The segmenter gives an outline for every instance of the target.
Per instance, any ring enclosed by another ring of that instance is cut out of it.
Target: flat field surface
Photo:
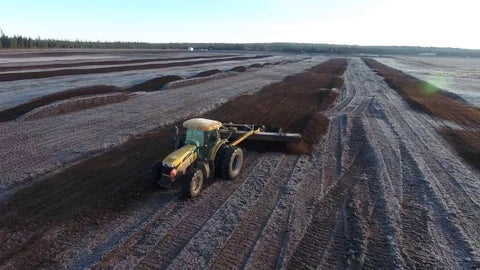
[[[433,84],[438,87],[442,88],[459,95],[468,102],[480,108],[480,58],[443,57],[419,56],[415,57],[397,56],[398,57],[376,58],[376,60],[394,68],[398,69],[406,73]]]
[[[375,268],[437,268],[474,269],[480,267],[480,172],[475,163],[467,162],[444,135],[445,128],[475,137],[479,129],[475,109],[464,110],[473,126],[414,109],[402,93],[413,89],[392,89],[383,78],[360,58],[316,55],[248,52],[202,52],[131,50],[62,50],[26,51],[0,51],[0,214],[0,269],[28,268],[177,269],[286,268],[290,269]],[[287,131],[301,133],[304,139],[299,145],[244,143],[245,164],[240,176],[234,180],[208,179],[199,197],[187,200],[177,185],[168,190],[153,188],[149,183],[149,167],[174,149],[168,126],[196,116],[220,120],[281,126]],[[405,57],[381,62],[395,68],[421,65]],[[429,62],[445,69],[455,60],[439,58]],[[400,87],[409,87],[408,79],[391,71]],[[469,79],[475,80],[479,68],[460,65],[471,70]],[[465,78],[455,73],[450,75],[456,80]],[[467,99],[458,90],[445,87]]]

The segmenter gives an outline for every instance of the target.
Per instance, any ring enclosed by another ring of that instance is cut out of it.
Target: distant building
[[[417,55],[421,56],[435,56],[438,54],[431,52],[422,52]]]

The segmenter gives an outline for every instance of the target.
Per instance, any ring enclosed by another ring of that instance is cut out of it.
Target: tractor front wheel
[[[232,179],[236,178],[239,174],[242,168],[243,164],[243,153],[242,149],[235,146],[229,146],[225,148],[222,156],[221,167],[221,173],[222,177],[228,179]]]
[[[192,198],[197,197],[200,193],[201,189],[203,185],[204,175],[201,169],[197,168],[194,168],[191,173],[187,176],[188,178],[187,190],[187,195]]]

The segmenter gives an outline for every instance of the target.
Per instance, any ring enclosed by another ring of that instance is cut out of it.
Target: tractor
[[[289,142],[299,142],[301,139],[301,135],[296,133],[284,133],[279,129],[271,129],[267,131],[264,125],[252,124],[244,124],[224,123],[214,120],[199,118],[194,118],[183,122],[183,126],[186,130],[181,137],[177,126],[171,128],[175,135],[175,151],[170,154],[161,161],[156,161],[152,167],[151,172],[151,177],[152,183],[163,188],[170,188],[174,182],[183,177],[185,180],[183,189],[187,196],[192,197],[197,197],[200,193],[204,180],[209,178],[215,175],[227,179],[234,179],[240,174],[243,164],[243,150],[237,145],[245,140],[271,141],[288,143]]]

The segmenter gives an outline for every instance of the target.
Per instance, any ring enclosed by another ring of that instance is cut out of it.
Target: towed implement
[[[180,136],[177,126],[173,128],[175,135],[175,151],[170,154],[161,161],[155,162],[152,168],[152,175],[151,179],[154,184],[168,189],[178,178],[185,177],[184,190],[190,198],[198,196],[202,188],[204,179],[210,178],[215,175],[228,179],[233,179],[239,175],[243,165],[243,150],[237,145],[245,140],[249,140],[279,142],[289,143],[290,142],[299,142],[301,139],[301,135],[296,133],[284,133],[281,129],[271,128],[256,124],[245,124],[223,123],[218,121],[201,118],[194,118],[184,122],[182,126],[186,129],[184,135]]]

